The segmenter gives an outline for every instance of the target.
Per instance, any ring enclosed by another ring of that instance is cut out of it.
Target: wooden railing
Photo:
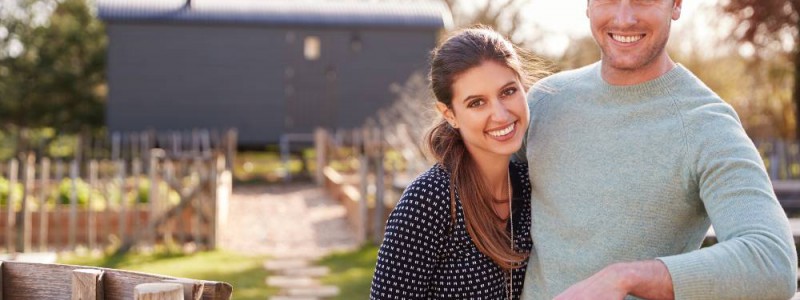
[[[67,299],[97,300],[158,299],[229,300],[232,294],[232,288],[230,284],[222,282],[197,280],[134,272],[111,269],[66,265],[13,262],[3,261],[0,265],[2,277],[0,281],[0,291],[3,299],[26,300],[44,300]]]

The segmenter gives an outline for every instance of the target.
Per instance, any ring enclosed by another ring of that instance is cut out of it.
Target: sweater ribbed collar
[[[602,78],[601,71],[601,65],[599,62],[594,65],[592,72],[592,76],[602,91],[610,96],[617,98],[622,98],[633,97],[639,99],[643,97],[662,95],[667,91],[676,87],[676,83],[681,79],[692,74],[680,64],[676,64],[676,66],[667,72],[656,78],[639,84],[629,85],[612,85],[608,83]]]

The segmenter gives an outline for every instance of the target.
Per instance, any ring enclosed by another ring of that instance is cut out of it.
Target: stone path
[[[345,219],[345,210],[339,203],[332,199],[320,188],[311,184],[294,184],[286,186],[254,187],[235,187],[232,195],[228,220],[223,228],[222,244],[223,248],[243,253],[266,254],[272,258],[263,265],[272,275],[266,279],[266,284],[280,288],[279,294],[270,299],[279,300],[324,299],[336,296],[339,292],[338,287],[322,285],[318,280],[329,273],[329,269],[313,265],[314,261],[334,251],[344,251],[357,249],[356,239]]]

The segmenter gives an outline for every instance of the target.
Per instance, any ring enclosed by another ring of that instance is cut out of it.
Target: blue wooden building
[[[111,131],[170,130],[187,130],[195,128],[238,128],[240,146],[258,146],[276,143],[284,133],[311,133],[315,127],[340,128],[356,127],[382,107],[387,106],[395,99],[389,88],[392,84],[402,84],[413,72],[427,69],[430,52],[442,30],[450,27],[451,19],[446,6],[437,1],[420,1],[230,0],[97,0],[98,15],[105,23],[109,40],[107,124]]]

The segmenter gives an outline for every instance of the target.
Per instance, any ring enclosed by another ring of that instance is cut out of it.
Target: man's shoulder
[[[600,62],[596,62],[579,68],[561,71],[557,73],[551,75],[541,80],[537,83],[537,87],[542,85],[554,88],[559,88],[569,84],[576,81],[580,81],[586,78],[592,76],[596,72]]]
[[[731,106],[689,70],[682,66],[679,66],[684,74],[679,82],[676,82],[676,88],[670,90],[670,92],[680,108],[688,115],[695,115],[702,116],[701,119],[707,118],[709,113],[713,114],[722,113],[735,116],[737,115]]]
[[[596,75],[598,63],[594,63],[589,65],[574,69],[562,71],[549,76],[537,82],[532,88],[529,95],[529,101],[533,100],[534,101],[543,98],[555,96],[562,94],[566,91],[579,92],[576,90],[580,89],[585,84],[592,81],[591,76]]]

